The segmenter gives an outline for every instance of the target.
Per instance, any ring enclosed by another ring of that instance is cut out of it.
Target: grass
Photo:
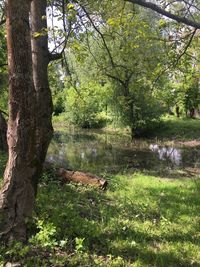
[[[104,192],[91,187],[72,184],[60,185],[54,173],[44,173],[40,182],[36,206],[32,219],[27,220],[29,240],[27,244],[22,244],[15,242],[8,247],[1,245],[0,250],[0,266],[4,267],[6,262],[18,262],[24,267],[62,267],[66,266],[113,267],[178,267],[176,266],[187,267],[191,266],[200,267],[200,219],[199,215],[200,199],[200,180],[198,176],[186,178],[181,172],[173,175],[173,179],[163,178],[159,175],[153,176],[148,173],[141,173],[130,171],[126,173],[120,173],[116,175],[104,174],[109,183],[108,190]],[[168,130],[160,129],[159,136],[163,138],[177,138],[177,140],[192,140],[192,133],[194,133],[193,137],[198,139],[199,127],[200,120],[179,120],[169,120],[164,122],[168,126]],[[2,155],[0,161],[0,177],[2,177],[7,155]]]
[[[168,140],[185,141],[196,140],[200,140],[200,119],[179,118],[178,118],[170,116],[162,119],[160,127],[155,129],[152,134],[151,136],[155,138]]]
[[[29,230],[29,246],[22,246],[15,244],[9,249],[2,248],[0,259],[4,261],[14,261],[21,262],[23,266],[118,266],[156,266],[160,267],[177,266],[200,266],[200,223],[199,212],[200,200],[199,196],[200,190],[200,183],[198,179],[194,180],[177,180],[161,179],[139,173],[109,176],[109,190],[105,193],[91,187],[86,187],[69,184],[62,186],[45,174],[39,188],[36,208],[33,220],[28,222]]]

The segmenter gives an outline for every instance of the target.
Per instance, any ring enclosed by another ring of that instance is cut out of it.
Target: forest
[[[0,267],[45,267],[84,266],[95,267],[178,267],[200,266],[200,219],[199,215],[200,171],[200,4],[199,0],[63,0],[0,0]]]

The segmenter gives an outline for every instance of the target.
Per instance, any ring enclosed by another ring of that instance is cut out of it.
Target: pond
[[[77,170],[87,171],[95,173],[114,173],[131,169],[135,169],[139,171],[170,171],[175,169],[194,168],[200,168],[200,150],[198,147],[188,148],[183,147],[179,148],[159,145],[149,140],[148,141],[142,140],[136,140],[132,141],[128,136],[120,136],[116,134],[110,134],[100,131],[77,131],[65,132],[61,131],[55,132],[53,140],[48,150],[47,161],[49,161],[65,168]]]

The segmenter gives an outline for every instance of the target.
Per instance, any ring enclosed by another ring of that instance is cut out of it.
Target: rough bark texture
[[[0,150],[5,151],[7,150],[7,137],[6,139],[7,131],[7,124],[5,119],[1,112],[0,113]]]
[[[9,117],[7,138],[8,136],[9,157],[4,176],[4,182],[0,194],[0,237],[8,239],[23,240],[26,238],[25,218],[31,214],[34,204],[34,191],[32,181],[33,174],[35,171],[34,165],[35,155],[35,122],[34,118],[35,110],[35,93],[32,76],[31,42],[29,22],[30,0],[6,0],[7,23],[6,21],[7,35],[8,58],[9,72]]]
[[[33,70],[33,76],[34,84],[36,91],[37,104],[36,125],[36,131],[37,141],[36,145],[37,155],[37,167],[36,171],[34,175],[35,187],[35,194],[37,190],[38,179],[41,174],[48,147],[52,137],[53,129],[51,120],[53,107],[52,102],[51,92],[49,87],[48,76],[49,53],[48,48],[48,39],[47,32],[45,35],[45,30],[47,27],[46,16],[46,12],[47,0],[33,0],[31,4],[31,19],[32,41],[32,48]],[[41,33],[40,36],[35,35],[35,33]]]

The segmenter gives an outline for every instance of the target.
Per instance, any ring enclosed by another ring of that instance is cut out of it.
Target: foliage
[[[107,94],[103,94],[103,99],[99,99],[105,113],[108,109],[113,121],[117,118],[125,125],[130,127],[138,135],[148,128],[150,124],[157,120],[163,111],[159,102],[154,96],[152,87],[161,59],[164,63],[164,49],[160,40],[161,36],[156,30],[145,16],[145,12],[138,11],[130,9],[130,4],[124,5],[116,1],[105,5],[106,9],[102,15],[97,18],[99,22],[98,29],[94,31],[94,25],[87,28],[86,32],[82,36],[81,41],[78,37],[70,46],[67,56],[69,69],[71,74],[70,79],[74,81],[80,87],[93,82],[94,80],[104,84],[107,88]],[[88,117],[88,110],[91,114],[91,106],[85,101],[85,108],[80,117],[84,121],[83,115],[86,110],[86,117]],[[94,112],[96,106],[94,105]]]
[[[164,112],[165,110],[161,103],[155,97],[151,95],[148,90],[144,90],[147,88],[140,88],[139,90],[135,90],[135,91],[132,96],[127,99],[128,98],[120,97],[118,99],[118,107],[125,126],[130,126],[130,121],[133,120],[131,126],[133,130],[134,134],[134,137],[149,136],[151,136],[151,132],[153,132],[157,125],[159,125],[161,116]],[[127,113],[125,108],[129,109],[130,107],[126,105],[130,103],[131,105],[131,110],[127,110]],[[130,116],[129,112],[131,112]]]
[[[5,31],[4,27],[1,27],[0,32],[0,70],[0,109],[7,111],[8,94],[7,85],[7,59],[6,61],[7,56],[7,52]]]
[[[49,67],[49,81],[50,87],[52,92],[53,106],[54,115],[57,115],[63,112],[64,110],[64,97],[63,99],[64,84],[62,74],[62,70],[59,64],[54,64]]]
[[[191,35],[190,30],[154,14],[149,10],[139,8],[117,0],[111,2],[105,1],[89,2],[85,12],[81,2],[75,3],[70,1],[70,8],[66,8],[69,16],[74,15],[72,20],[76,28],[76,33],[71,33],[65,52],[65,62],[61,80],[65,83],[65,89],[53,89],[55,115],[67,110],[67,121],[83,127],[96,127],[104,126],[105,121],[102,117],[101,113],[108,115],[107,122],[119,122],[125,126],[129,126],[134,136],[145,135],[159,122],[160,115],[166,112],[176,111],[176,106],[184,116],[188,110],[198,109],[199,93],[199,86],[195,85],[195,74],[194,69],[198,67],[198,49],[199,44],[195,35],[193,44],[188,49],[191,56],[184,50]],[[88,87],[93,86],[93,95],[98,95],[100,86],[105,85],[107,93],[98,98],[99,106],[82,91],[88,92]],[[81,11],[82,19],[78,16]],[[80,113],[78,110],[80,103]]]
[[[65,111],[67,112],[68,121],[75,125],[77,125],[83,128],[96,128],[103,127],[106,123],[107,117],[103,110],[106,104],[104,98],[105,97],[107,88],[98,84],[94,82],[91,82],[86,84],[81,84],[80,86],[74,87],[69,88],[66,93]]]
[[[190,76],[187,77],[187,80],[185,84],[185,92],[186,90],[183,100],[184,108],[186,112],[189,111],[193,110],[191,109],[198,110],[199,110],[200,106],[200,87],[199,78],[198,78],[193,75],[192,77]]]
[[[56,230],[55,226],[51,223],[45,222],[42,220],[38,220],[37,223],[37,227],[39,230],[39,232],[34,236],[30,239],[30,243],[32,243],[36,245],[42,245],[43,247],[52,248],[56,246],[57,244],[55,237],[56,231]]]

